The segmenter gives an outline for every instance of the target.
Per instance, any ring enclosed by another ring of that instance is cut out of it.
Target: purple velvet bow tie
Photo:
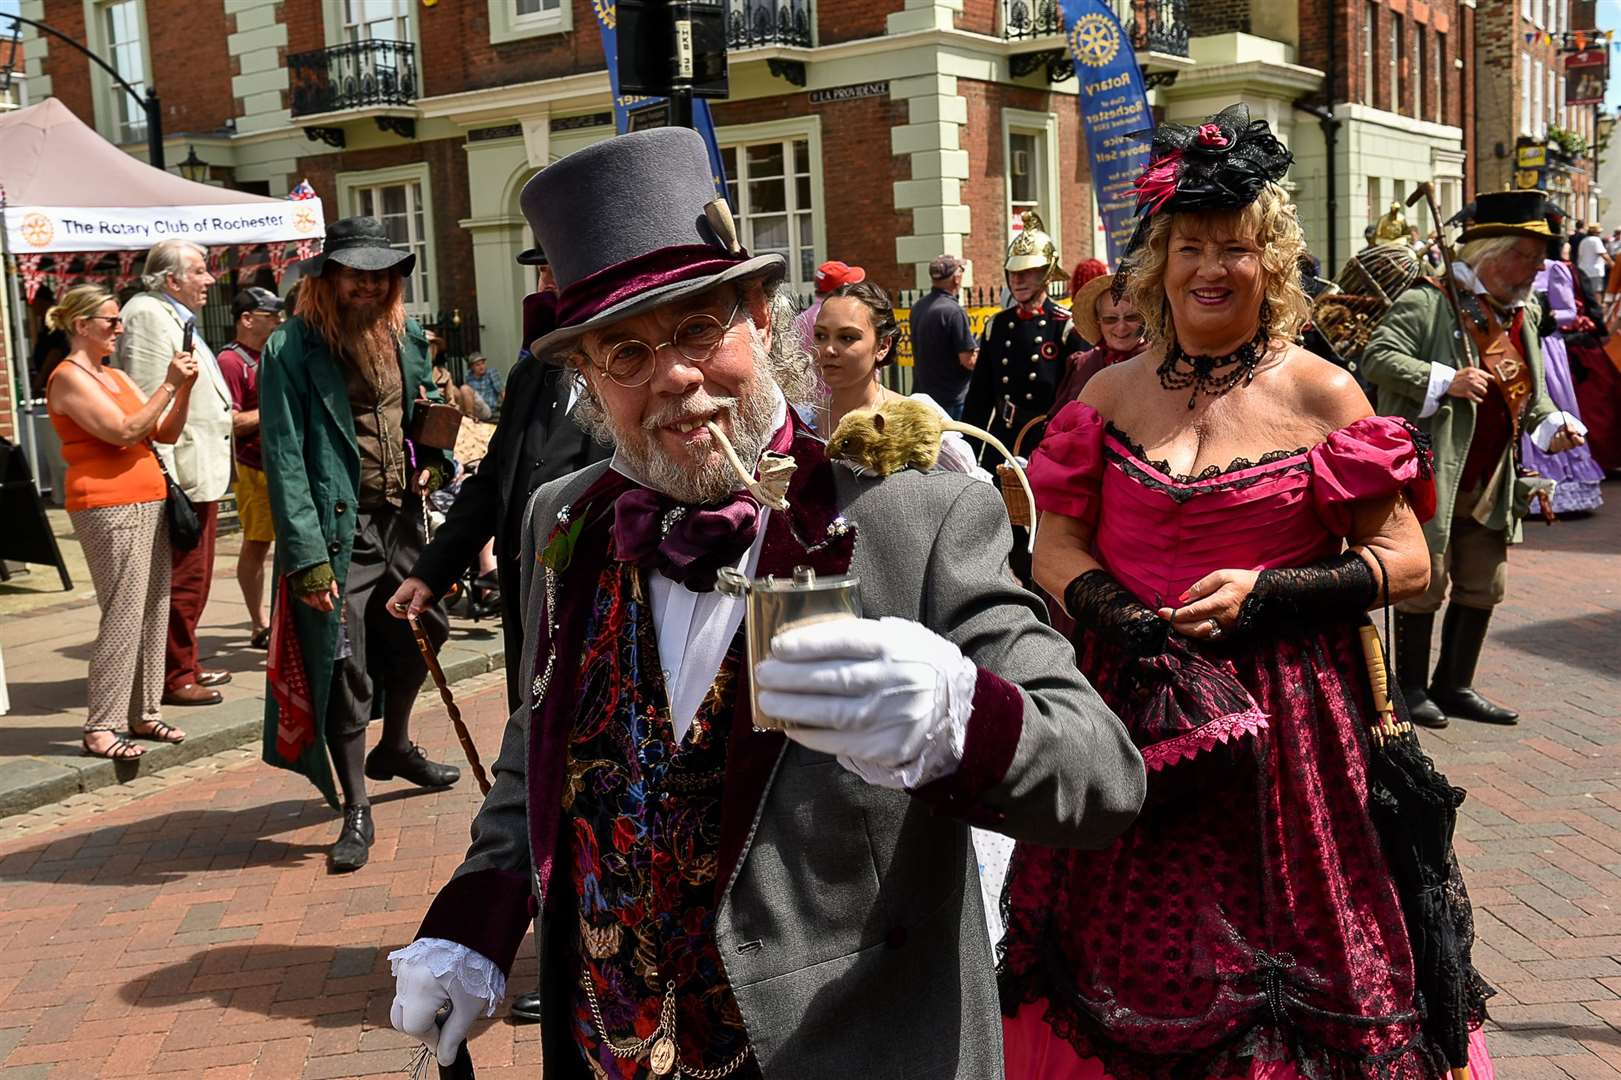
[[[760,506],[752,497],[740,491],[720,505],[697,507],[683,505],[648,489],[636,486],[620,495],[616,502],[612,535],[617,559],[655,570],[697,592],[713,591],[720,568],[735,565],[754,541],[758,531]]]

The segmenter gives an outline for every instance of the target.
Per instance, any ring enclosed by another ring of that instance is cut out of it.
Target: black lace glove
[[[1170,624],[1141,603],[1111,575],[1102,569],[1095,569],[1081,574],[1069,583],[1064,592],[1064,604],[1079,628],[1094,630],[1135,657],[1155,656],[1165,650]]]
[[[1280,629],[1301,623],[1337,622],[1355,619],[1366,612],[1376,595],[1376,580],[1367,563],[1355,552],[1347,551],[1302,567],[1264,570],[1258,574],[1254,588],[1241,606],[1235,629],[1240,634],[1262,629]]]

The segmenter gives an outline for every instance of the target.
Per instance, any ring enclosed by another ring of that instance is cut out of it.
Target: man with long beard
[[[558,276],[557,326],[535,344],[535,355],[576,371],[584,384],[579,418],[615,442],[614,458],[542,486],[531,500],[523,536],[524,703],[512,714],[467,859],[436,898],[413,944],[393,954],[398,989],[390,1018],[452,1062],[478,1013],[493,1013],[528,923],[538,912],[543,1056],[547,1078],[904,1076],[985,1080],[1002,1075],[999,1009],[968,824],[1051,845],[1100,846],[1130,823],[1144,795],[1143,764],[1119,722],[1075,672],[1069,644],[1039,620],[1040,602],[1008,577],[1009,523],[994,490],[961,474],[906,470],[882,479],[831,459],[790,408],[814,394],[809,358],[775,300],[785,260],[743,251],[698,135],[672,127],[614,138],[551,164],[526,185],[521,203]],[[745,599],[714,588],[722,571],[791,581],[800,567],[826,579],[856,574],[864,617],[802,624],[777,633],[768,659],[751,667],[742,648]],[[718,431],[752,472],[768,450],[794,461],[783,510],[757,502],[728,463]],[[753,696],[786,731],[754,730]]]
[[[330,225],[323,253],[305,261],[296,314],[267,341],[261,366],[260,418],[266,477],[277,539],[273,625],[263,756],[270,763],[305,773],[335,806],[334,767],[342,794],[343,827],[328,857],[333,872],[351,871],[366,864],[374,832],[365,781],[399,777],[425,787],[448,787],[461,775],[455,767],[431,762],[409,739],[409,715],[427,671],[407,625],[388,616],[384,603],[411,570],[425,541],[421,499],[442,484],[450,466],[445,452],[414,444],[407,436],[417,407],[440,397],[433,385],[424,332],[404,313],[403,290],[416,256],[393,249],[380,220],[359,216]],[[446,638],[449,626],[441,607],[427,606],[418,617],[436,646]],[[384,720],[382,739],[368,756],[364,732],[376,710]]]

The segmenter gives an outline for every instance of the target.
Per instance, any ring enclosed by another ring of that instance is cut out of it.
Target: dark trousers
[[[208,599],[213,573],[218,516],[218,502],[195,502],[194,507],[202,527],[200,541],[191,551],[182,551],[175,547],[171,553],[170,607],[165,653],[165,691],[173,691],[196,681],[199,674],[197,627]]]
[[[428,672],[408,623],[387,613],[386,602],[415,566],[424,542],[422,518],[416,500],[408,498],[405,509],[385,508],[358,512],[351,560],[346,580],[342,583],[345,656],[341,644],[327,716],[329,735],[340,737],[364,731],[370,720],[381,714],[403,739],[405,724]],[[437,651],[448,636],[448,619],[438,603],[427,608],[417,619]]]

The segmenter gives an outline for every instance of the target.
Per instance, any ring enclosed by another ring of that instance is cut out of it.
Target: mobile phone
[[[181,348],[181,352],[185,354],[189,354],[193,351],[196,319],[188,319],[184,326],[183,339]]]

